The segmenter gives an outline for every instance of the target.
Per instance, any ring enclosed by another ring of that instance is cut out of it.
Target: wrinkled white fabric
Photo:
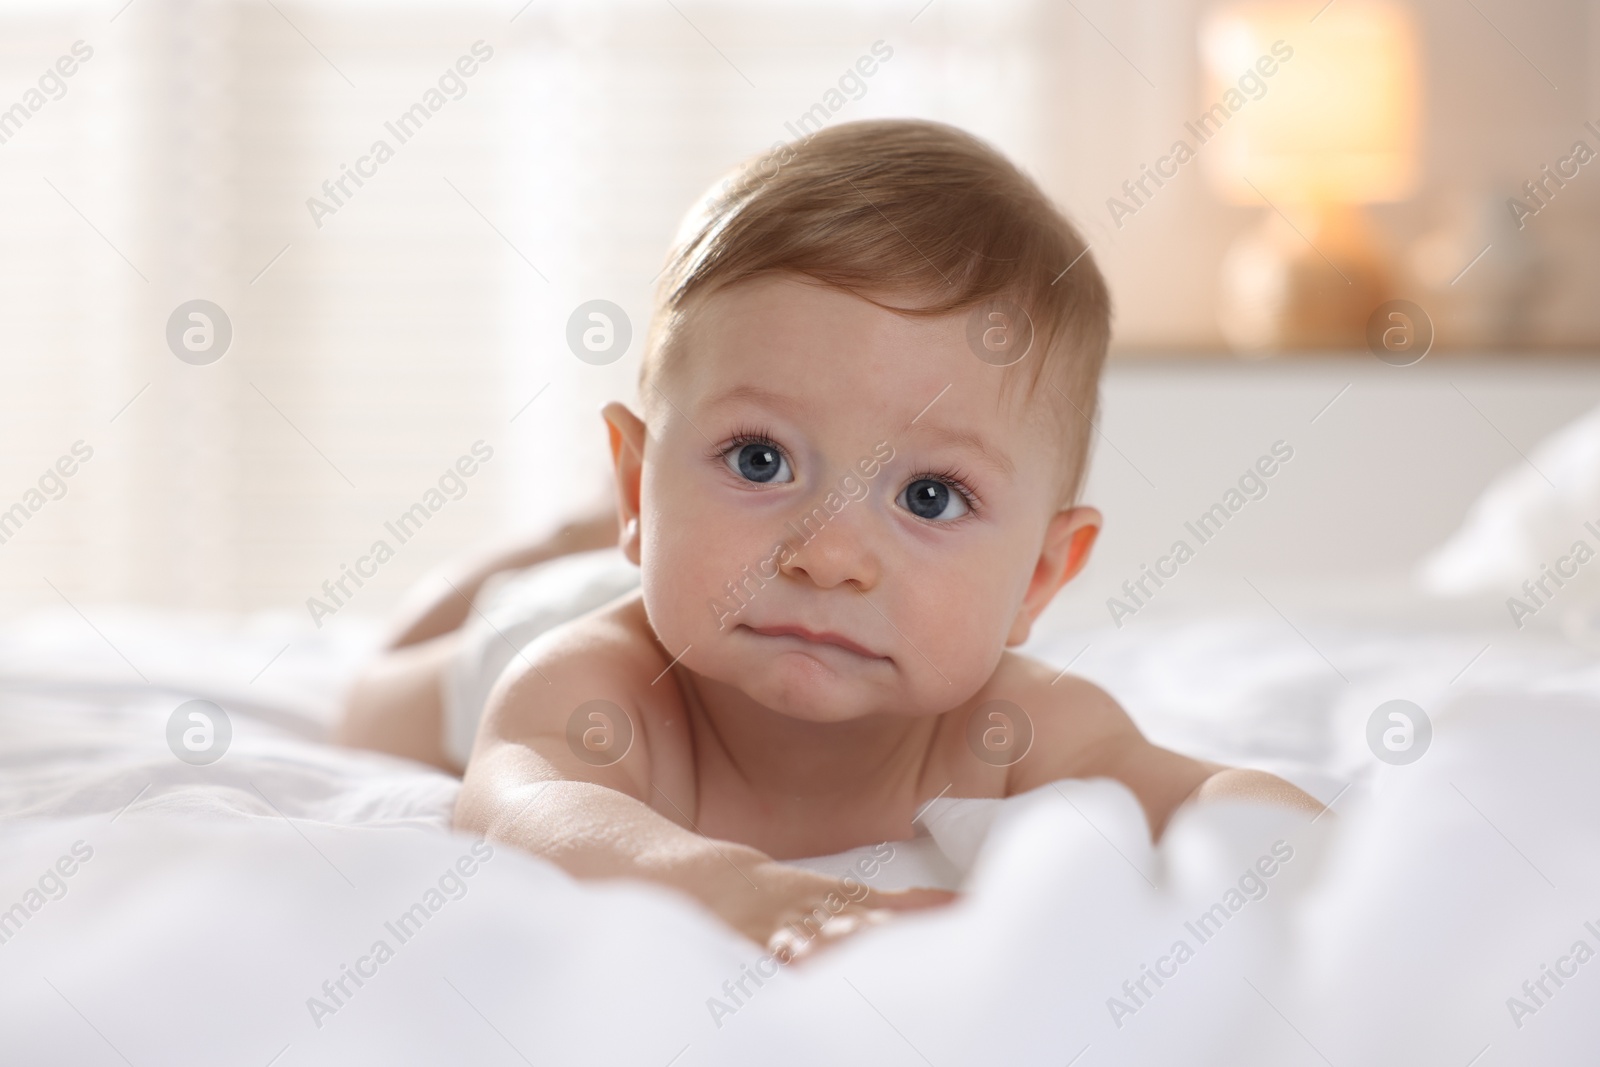
[[[1425,588],[1444,595],[1490,593],[1518,599],[1522,609],[1507,616],[1525,627],[1530,621],[1559,625],[1573,640],[1600,651],[1600,409],[1595,409],[1550,435],[1491,483],[1475,501],[1459,529],[1422,562],[1418,573]]]
[[[1600,1041],[1600,958],[1573,963],[1578,941],[1600,952],[1600,666],[1563,644],[1465,632],[1401,630],[1297,618],[1315,649],[1271,614],[1045,639],[1032,651],[1063,663],[1093,643],[1076,667],[1110,690],[1160,742],[1286,772],[1336,807],[1313,824],[1291,812],[1225,804],[1183,812],[1156,848],[1131,793],[1109,781],[1062,782],[1004,802],[937,799],[872,884],[894,885],[896,863],[946,865],[966,890],[958,905],[895,920],[795,968],[780,968],[688,900],[645,885],[580,885],[545,863],[499,847],[468,876],[450,876],[475,843],[446,830],[457,781],[411,762],[333,748],[322,740],[342,682],[372,636],[347,626],[290,643],[271,618],[236,623],[94,609],[104,640],[65,611],[25,620],[0,642],[0,1061],[33,1064],[136,1063],[637,1063],[1246,1064],[1586,1063]],[[1415,699],[1434,720],[1432,748],[1409,767],[1379,764],[1366,749],[1364,722],[1379,701]],[[165,746],[166,718],[191,695],[217,700],[234,725],[229,753],[207,768],[180,763]],[[413,915],[405,941],[386,925]],[[1558,986],[1543,968],[1569,969]]]

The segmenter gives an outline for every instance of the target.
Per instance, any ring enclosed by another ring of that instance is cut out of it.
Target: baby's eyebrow
[[[758,385],[748,383],[734,386],[714,394],[705,401],[704,406],[709,408],[737,402],[754,402],[781,409],[792,409],[800,403],[794,398]]]
[[[938,443],[947,444],[974,452],[985,464],[1004,476],[1009,477],[1015,474],[1015,465],[1005,453],[989,445],[980,434],[968,429],[940,425],[936,423],[922,422],[907,429],[912,433],[931,438]]]

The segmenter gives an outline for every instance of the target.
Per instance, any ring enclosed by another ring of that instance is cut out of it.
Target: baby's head
[[[802,720],[839,721],[877,712],[920,714],[949,710],[967,700],[990,678],[1005,647],[1020,643],[1057,590],[1083,566],[1099,527],[1099,513],[1076,505],[1086,466],[1110,319],[1108,291],[1081,237],[1028,178],[987,144],[944,124],[893,119],[843,124],[757,157],[691,216],[663,276],[641,373],[642,418],[620,405],[607,406],[628,556],[642,567],[645,611],[668,652],[705,680],[734,687],[765,706]]]

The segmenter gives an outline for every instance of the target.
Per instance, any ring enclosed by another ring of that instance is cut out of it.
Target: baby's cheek
[[[681,648],[703,634],[708,624],[715,630],[715,614],[710,605],[716,586],[711,572],[715,566],[713,552],[685,538],[647,538],[642,555],[642,574],[646,609],[658,636],[669,647]]]
[[[763,554],[754,547],[738,516],[719,511],[713,503],[684,493],[652,510],[653,523],[646,522],[642,559],[647,610],[660,638],[676,651],[691,643],[705,644],[731,628],[737,620],[731,613],[742,605],[728,590],[729,583],[740,581],[742,565],[758,563]]]
[[[1014,612],[1002,582],[975,578],[977,567],[956,567],[946,582],[919,585],[905,611],[906,622],[899,625],[926,656],[920,664],[932,673],[930,662],[956,687],[975,689],[986,681],[1000,657]]]

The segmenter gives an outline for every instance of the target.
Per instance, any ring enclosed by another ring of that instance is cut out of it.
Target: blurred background
[[[112,601],[229,611],[302,607],[359,556],[480,440],[493,456],[350,600],[357,613],[381,614],[423,570],[487,536],[549,528],[609,489],[600,404],[631,398],[655,278],[683,214],[737,161],[826,124],[887,115],[939,118],[989,139],[1034,177],[1084,231],[1115,295],[1116,333],[1089,499],[1108,512],[1107,538],[1076,600],[1104,622],[1103,599],[1280,438],[1304,456],[1195,573],[1402,572],[1451,530],[1487,479],[1600,397],[1600,163],[1600,5],[1573,0],[1440,0],[1224,5],[1175,0],[930,0],[706,3],[701,0],[261,0],[0,1],[0,510],[0,610]],[[566,332],[575,308],[597,298],[616,303],[634,324],[623,358],[598,367],[574,357]],[[220,307],[232,336],[209,363],[176,358],[168,322],[194,299]]]

